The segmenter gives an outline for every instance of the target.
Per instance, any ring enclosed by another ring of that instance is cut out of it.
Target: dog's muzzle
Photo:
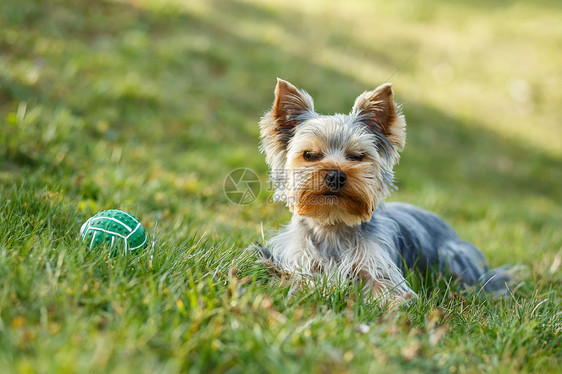
[[[347,180],[345,173],[339,170],[330,170],[326,173],[325,180],[326,184],[330,191],[335,192],[339,191],[345,184]]]

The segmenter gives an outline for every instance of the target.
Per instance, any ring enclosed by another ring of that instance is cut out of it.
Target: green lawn
[[[562,48],[562,7],[558,1],[406,1],[140,0],[1,0],[0,11],[0,366],[3,372],[133,372],[137,373],[212,372],[335,372],[559,372],[562,361],[561,267],[562,245]],[[421,297],[417,304],[392,310],[362,300],[356,289],[297,289],[270,274],[244,247],[267,236],[291,217],[285,207],[271,203],[266,164],[258,151],[258,120],[271,105],[276,77],[284,78],[312,93],[319,113],[348,112],[357,94],[390,80],[408,121],[408,142],[396,172],[399,189],[390,200],[410,202],[439,213],[455,227],[461,236],[481,247],[492,265],[523,265],[512,295],[500,300],[435,279],[426,284],[410,278]],[[144,223],[154,243],[138,255],[111,257],[107,250],[90,251],[78,241],[80,225],[98,211],[113,208],[131,211]],[[256,171],[263,185],[256,202],[243,206],[230,203],[222,189],[227,173],[242,166]]]

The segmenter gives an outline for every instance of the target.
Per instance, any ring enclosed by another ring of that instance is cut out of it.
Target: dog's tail
[[[506,265],[493,269],[487,270],[480,278],[478,283],[481,284],[481,288],[486,291],[498,296],[508,295],[515,278],[515,275],[521,270],[522,266],[515,266]]]
[[[463,285],[474,286],[498,296],[504,295],[508,295],[516,274],[522,267],[505,265],[494,269],[489,268],[482,252],[476,246],[469,242],[456,239],[445,242],[438,250],[440,257],[446,259],[441,264],[443,273],[450,274],[460,281]]]

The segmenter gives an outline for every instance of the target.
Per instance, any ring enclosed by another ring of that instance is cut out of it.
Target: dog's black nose
[[[345,173],[339,170],[331,170],[326,173],[325,179],[326,183],[326,184],[331,191],[336,192],[340,190],[345,184],[347,179]]]

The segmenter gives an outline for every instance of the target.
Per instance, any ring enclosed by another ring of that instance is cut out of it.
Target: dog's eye
[[[317,161],[321,159],[322,157],[322,155],[321,154],[313,153],[312,151],[308,151],[308,150],[303,152],[303,158],[307,161]]]
[[[351,161],[358,161],[356,162],[362,161],[365,157],[365,155],[363,154],[349,154],[351,155],[347,155],[347,159]]]

